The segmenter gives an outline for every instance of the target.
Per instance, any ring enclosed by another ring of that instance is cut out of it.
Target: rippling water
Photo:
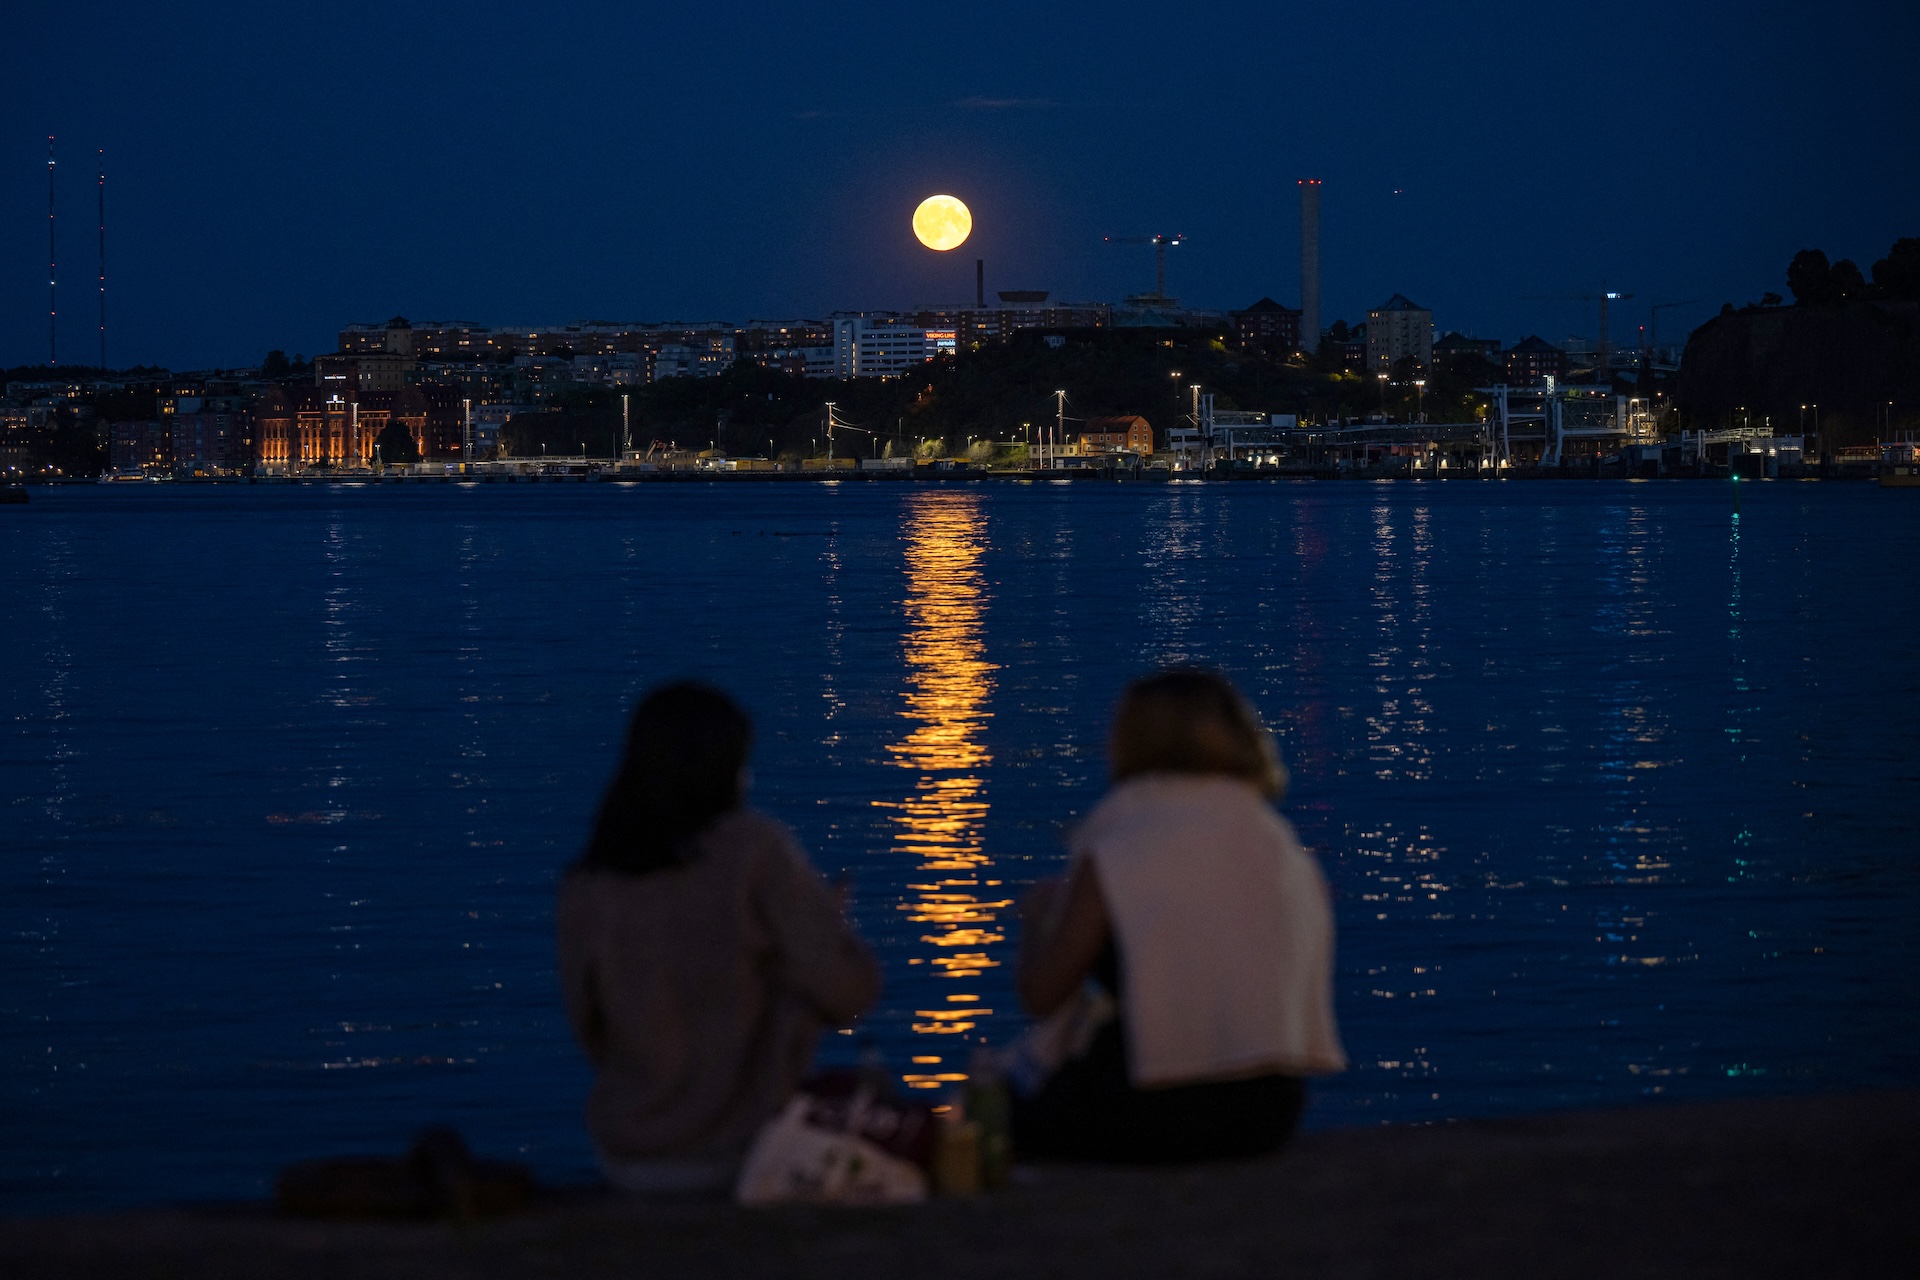
[[[1325,1126],[1752,1092],[1911,1084],[1920,1072],[1916,846],[1920,595],[1901,579],[1920,552],[1914,495],[1839,485],[1446,483],[1122,487],[892,485],[66,489],[0,512],[0,799],[0,1064],[5,1090],[0,1194],[12,1212],[264,1191],[276,1164],[308,1154],[401,1146],[421,1122],[449,1119],[485,1151],[520,1154],[554,1177],[589,1165],[578,1114],[586,1083],[553,987],[550,903],[557,871],[577,851],[636,693],[665,676],[696,674],[732,688],[756,715],[758,803],[793,825],[825,871],[852,879],[856,914],[888,966],[883,1005],[828,1052],[848,1058],[871,1036],[909,1086],[935,1089],[962,1074],[973,1045],[1019,1025],[1009,977],[1017,893],[1061,865],[1061,833],[1101,795],[1105,720],[1124,680],[1158,663],[1210,662],[1234,674],[1275,728],[1294,779],[1286,808],[1328,868],[1339,920],[1338,1010],[1354,1069],[1317,1087],[1309,1122]]]

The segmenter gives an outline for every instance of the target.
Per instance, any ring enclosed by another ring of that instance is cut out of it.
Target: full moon
[[[939,194],[928,197],[915,210],[912,220],[913,231],[922,244],[935,251],[947,251],[958,247],[969,237],[972,224],[970,211],[962,201],[950,195]]]

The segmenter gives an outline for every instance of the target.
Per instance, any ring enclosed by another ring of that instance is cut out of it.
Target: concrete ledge
[[[1200,1276],[1729,1277],[1920,1274],[1920,1091],[1763,1100],[1313,1133],[1275,1161],[1160,1170],[1040,1166],[1002,1195],[899,1210],[741,1210],[722,1203],[638,1203],[595,1192],[556,1196],[536,1213],[486,1226],[321,1224],[280,1219],[261,1206],[205,1207],[0,1223],[0,1273],[10,1277],[416,1277],[597,1276],[973,1280],[995,1276],[1177,1277]]]

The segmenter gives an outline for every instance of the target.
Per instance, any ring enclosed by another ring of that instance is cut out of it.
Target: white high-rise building
[[[834,349],[836,370],[839,377],[899,377],[932,357],[926,330],[890,321],[857,317],[835,319],[834,324]]]
[[[1369,370],[1378,373],[1390,373],[1394,364],[1404,357],[1413,357],[1424,371],[1432,366],[1433,322],[1432,312],[1397,292],[1389,300],[1367,313],[1367,361]]]

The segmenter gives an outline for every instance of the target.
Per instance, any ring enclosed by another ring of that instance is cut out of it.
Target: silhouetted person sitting
[[[1305,1101],[1304,1076],[1341,1070],[1346,1064],[1331,1009],[1333,922],[1325,880],[1273,804],[1285,787],[1285,773],[1253,710],[1225,678],[1207,671],[1175,670],[1140,679],[1128,689],[1118,709],[1110,741],[1112,789],[1071,837],[1072,860],[1065,880],[1038,883],[1023,904],[1024,932],[1016,984],[1029,1012],[1045,1018],[1086,997],[1089,979],[1112,995],[1118,1012],[1030,1096],[1012,1099],[1015,1152],[1039,1157],[1149,1161],[1251,1156],[1275,1150],[1292,1137]]]
[[[785,826],[743,806],[752,725],[726,694],[693,683],[675,683],[654,690],[636,708],[620,770],[605,796],[588,849],[562,880],[557,913],[560,972],[572,1024],[597,1076],[587,1107],[587,1125],[610,1182],[635,1191],[701,1190],[726,1186],[757,1129],[791,1098],[824,1027],[852,1020],[877,998],[881,974],[871,954],[843,919],[839,896],[821,879]]]

